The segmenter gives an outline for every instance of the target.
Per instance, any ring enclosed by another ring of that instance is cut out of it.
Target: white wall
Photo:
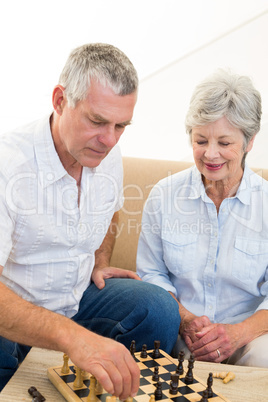
[[[266,77],[268,65],[268,48],[266,40],[268,36],[268,12],[259,15],[240,26],[188,54],[156,73],[141,81],[139,100],[135,113],[134,124],[122,140],[122,147],[123,153],[129,156],[135,156],[138,152],[140,156],[153,158],[193,160],[188,137],[185,133],[184,120],[193,89],[203,78],[219,67],[230,68],[237,73],[249,75],[257,88],[261,92],[263,101],[263,111],[262,128],[256,139],[255,147],[248,157],[248,162],[257,167],[266,165],[268,167],[267,147],[268,143],[268,81]]]
[[[227,66],[234,68],[237,72],[250,75],[263,96],[265,117],[267,121],[267,39],[268,35],[267,0],[187,0],[187,2],[178,0],[56,0],[10,0],[0,4],[0,43],[1,47],[0,102],[0,132],[4,131],[37,118],[48,112],[51,107],[51,93],[69,52],[75,47],[84,43],[97,41],[111,43],[125,51],[136,67],[141,80],[139,99],[134,117],[134,124],[126,132],[121,142],[122,153],[126,155],[168,159],[189,159],[191,154],[183,125],[185,113],[193,87],[216,67]]]

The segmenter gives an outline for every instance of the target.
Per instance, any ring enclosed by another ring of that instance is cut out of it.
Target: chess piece
[[[68,355],[64,353],[63,356],[63,361],[64,361],[63,365],[61,369],[61,373],[66,374],[67,374],[71,371],[70,370],[68,363],[69,359]]]
[[[208,398],[211,398],[213,395],[212,385],[213,383],[213,376],[212,372],[210,372],[207,380],[207,384]]]
[[[95,391],[96,385],[96,378],[93,376],[90,377],[89,393],[86,400],[88,402],[95,402],[97,398],[96,397],[96,389]]]
[[[192,384],[193,382],[193,371],[194,363],[194,359],[193,355],[190,355],[190,357],[188,361],[188,370],[185,377],[185,383],[188,384]]]
[[[76,376],[73,384],[74,388],[81,388],[83,385],[82,375],[82,371],[81,369],[77,367],[76,370]]]
[[[183,375],[184,371],[183,367],[184,357],[185,354],[184,351],[180,351],[179,353],[179,357],[178,358],[179,362],[176,370],[176,373],[180,375]]]
[[[208,394],[207,389],[203,391],[202,397],[200,401],[201,402],[208,402]]]
[[[160,357],[160,349],[159,351],[160,345],[160,341],[156,341],[158,340],[154,341],[154,350],[152,354],[152,357],[155,359]]]
[[[169,393],[173,395],[177,394],[178,390],[179,380],[179,375],[177,374],[171,374],[171,379],[170,384]]]
[[[143,358],[147,358],[147,346],[145,343],[142,347],[142,352],[141,350],[140,357]]]
[[[135,340],[132,340],[131,343],[130,348],[130,352],[133,357],[135,356],[136,349],[136,345]]]
[[[159,380],[156,385],[156,389],[154,393],[155,397],[155,400],[161,400],[162,398],[162,384]]]
[[[152,379],[154,382],[158,382],[159,380],[159,368],[157,365],[154,369],[154,373],[152,377]]]
[[[155,396],[153,393],[150,397],[149,402],[155,402]]]
[[[96,382],[95,391],[97,395],[102,394],[103,390],[103,388],[101,384],[97,379]]]
[[[225,384],[229,382],[229,381],[234,379],[235,378],[235,374],[232,372],[228,372],[227,376],[223,379],[223,383],[225,383]]]

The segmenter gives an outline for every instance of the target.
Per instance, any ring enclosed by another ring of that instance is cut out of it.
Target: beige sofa
[[[120,214],[117,239],[111,261],[111,265],[135,271],[136,267],[136,254],[138,241],[141,225],[142,212],[144,204],[152,187],[161,179],[165,177],[190,167],[192,163],[188,162],[159,160],[123,157],[124,173],[124,188],[125,202]],[[268,169],[252,169],[264,178],[268,181]]]

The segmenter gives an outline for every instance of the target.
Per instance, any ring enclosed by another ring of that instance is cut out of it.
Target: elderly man
[[[115,239],[118,211],[122,205],[122,161],[117,143],[126,126],[130,125],[137,96],[138,79],[134,67],[125,54],[113,46],[104,44],[90,44],[75,49],[70,55],[53,92],[53,113],[43,119],[0,137],[0,206],[1,210],[0,231],[1,242],[0,257],[0,295],[0,384],[2,388],[15,371],[19,363],[26,356],[30,346],[35,346],[58,350],[66,353],[77,366],[95,375],[107,391],[123,399],[137,392],[139,383],[139,370],[126,347],[135,338],[138,350],[144,342],[151,348],[155,339],[160,339],[162,348],[170,351],[177,337],[180,320],[177,304],[167,292],[156,286],[141,282],[135,273],[111,267],[109,263]]]

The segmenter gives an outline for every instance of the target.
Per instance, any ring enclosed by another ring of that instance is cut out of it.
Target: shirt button
[[[216,238],[218,235],[218,234],[215,230],[214,235]]]
[[[211,305],[209,305],[209,310],[212,310],[213,306]]]
[[[210,283],[208,283],[208,287],[212,287],[212,284]]]
[[[211,265],[215,264],[214,263],[214,260],[212,258],[210,261]]]

